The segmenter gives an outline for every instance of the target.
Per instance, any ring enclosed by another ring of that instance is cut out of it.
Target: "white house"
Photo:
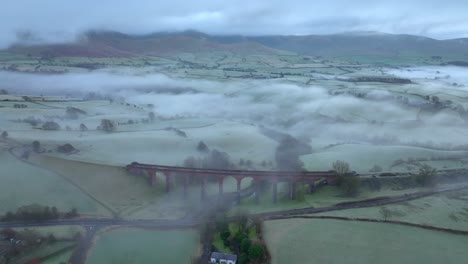
[[[216,252],[212,252],[211,255],[210,259],[210,263],[229,264],[236,264],[237,262],[237,255],[222,253]]]

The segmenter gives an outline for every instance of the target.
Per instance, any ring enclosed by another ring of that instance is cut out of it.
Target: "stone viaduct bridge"
[[[272,183],[273,195],[272,193],[273,202],[277,202],[277,185],[280,181],[289,183],[289,195],[291,199],[295,199],[296,185],[298,182],[311,183],[315,183],[317,180],[324,179],[329,183],[334,183],[337,179],[337,174],[333,171],[265,171],[243,170],[207,169],[170,166],[166,166],[150,164],[143,164],[134,162],[126,166],[127,171],[133,174],[144,175],[149,178],[149,183],[153,186],[158,185],[158,180],[157,173],[162,174],[165,178],[166,191],[170,192],[174,185],[174,178],[182,178],[184,198],[188,197],[188,186],[193,178],[198,178],[201,184],[201,195],[202,201],[206,196],[206,182],[208,178],[217,180],[219,188],[219,194],[223,195],[223,183],[225,178],[232,177],[236,179],[237,183],[237,189],[238,199],[240,199],[241,183],[244,178],[252,178],[255,195],[255,199],[258,203],[259,195],[259,188],[261,183],[268,182]]]

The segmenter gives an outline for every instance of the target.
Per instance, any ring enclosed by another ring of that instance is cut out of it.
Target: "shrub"
[[[248,238],[244,238],[241,242],[240,248],[242,252],[248,252],[250,248],[251,244],[251,242]]]
[[[342,181],[340,187],[341,191],[344,196],[353,197],[358,195],[360,187],[360,181],[358,177],[354,176],[340,176],[342,177]]]
[[[202,141],[200,141],[197,146],[197,150],[200,152],[204,152],[205,153],[209,152],[209,149],[207,145]]]
[[[264,259],[265,255],[265,250],[261,244],[255,243],[250,246],[250,247],[248,255],[250,260],[255,261],[260,261]]]
[[[42,127],[45,130],[60,130],[60,125],[57,123],[53,121],[48,121],[44,123]]]
[[[111,132],[115,131],[116,127],[116,125],[114,121],[107,119],[102,119],[101,122],[100,126],[98,126],[97,130],[102,130],[107,132]]]
[[[79,127],[80,131],[85,132],[83,131],[88,131],[88,129],[86,125],[82,124],[80,124],[80,129]]]
[[[415,179],[416,183],[422,186],[431,186],[435,185],[436,171],[437,170],[427,164],[423,164],[420,168],[419,170],[419,174],[415,176]]]
[[[72,146],[73,145],[67,143],[67,144],[62,145],[57,147],[57,151],[61,153],[68,154],[73,152],[77,150]]]
[[[383,170],[381,166],[375,165],[368,171],[371,172],[382,172]]]
[[[32,147],[34,152],[39,153],[41,149],[41,146],[39,141],[33,141],[32,143]]]
[[[78,119],[80,114],[86,114],[86,112],[80,109],[73,107],[67,107],[66,112],[66,118],[73,119]]]
[[[244,253],[241,253],[239,256],[239,264],[248,264],[249,262],[248,255]]]
[[[305,200],[306,186],[303,184],[298,184],[296,188],[295,198],[297,201],[301,201],[301,202]]]

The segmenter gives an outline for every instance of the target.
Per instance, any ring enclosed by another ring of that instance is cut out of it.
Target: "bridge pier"
[[[201,180],[201,200],[203,201],[205,200],[206,192],[206,178],[203,176]]]
[[[156,171],[154,170],[147,170],[147,174],[149,175],[150,185],[154,187],[155,186],[157,185],[157,178]]]
[[[184,200],[187,200],[188,196],[188,190],[189,180],[189,176],[187,175],[184,176],[183,190],[183,194]]]
[[[293,181],[291,183],[291,199],[294,200],[296,199],[296,183],[297,182]]]
[[[241,192],[240,194],[241,188],[241,184],[242,178],[238,177],[236,177],[237,187],[237,204],[240,204],[241,196]]]
[[[289,199],[294,200],[296,199],[296,182],[294,180],[290,180],[288,183],[288,195]]]
[[[259,196],[260,188],[260,184],[259,180],[256,180],[255,178],[254,182],[255,196],[255,204],[259,204]]]
[[[172,180],[171,173],[169,172],[164,172],[166,179],[166,192],[170,192],[171,190],[172,184]]]
[[[272,185],[273,185],[273,203],[277,203],[277,181],[274,181]]]
[[[218,177],[218,181],[219,195],[221,196],[223,193],[223,185],[224,177]]]
[[[316,188],[315,181],[311,181],[313,182],[309,182],[309,193],[312,193],[316,191]]]

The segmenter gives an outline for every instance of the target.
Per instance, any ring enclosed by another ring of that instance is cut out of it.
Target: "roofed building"
[[[210,260],[210,264],[212,263],[227,264],[236,264],[237,262],[237,255],[222,253],[216,252],[212,252],[211,255]]]

